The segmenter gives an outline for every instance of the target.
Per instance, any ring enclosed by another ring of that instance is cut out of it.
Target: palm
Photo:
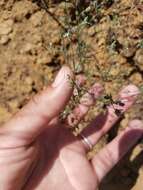
[[[64,128],[60,127],[52,127],[51,129],[47,130],[47,132],[41,135],[40,139],[39,137],[40,148],[42,152],[40,161],[38,166],[35,170],[32,178],[36,179],[31,179],[32,183],[28,185],[30,189],[36,189],[41,190],[48,189],[53,190],[57,189],[60,190],[67,189],[72,190],[76,189],[89,190],[95,189],[97,185],[97,179],[92,166],[86,156],[85,148],[82,143],[75,138],[69,131]],[[35,182],[33,185],[33,180]]]

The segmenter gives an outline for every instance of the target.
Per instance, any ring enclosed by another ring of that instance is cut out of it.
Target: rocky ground
[[[23,0],[1,0],[0,3],[0,91],[1,95],[0,100],[0,122],[1,124],[9,119],[12,114],[16,112],[25,105],[29,98],[42,89],[52,80],[55,74],[63,64],[67,63],[64,56],[63,52],[61,52],[62,41],[61,36],[61,30],[59,24],[37,4],[37,1]],[[104,8],[101,12],[100,18],[96,23],[85,28],[82,33],[82,37],[90,47],[90,54],[94,55],[84,66],[79,68],[78,73],[87,73],[88,79],[87,86],[94,81],[103,82],[106,93],[110,93],[114,96],[120,87],[129,83],[133,83],[142,88],[143,82],[143,0],[117,0],[112,2],[110,6]],[[142,190],[143,184],[143,179],[142,160],[143,162],[142,146],[139,145],[127,156],[121,164],[114,169],[104,181],[101,187],[102,190]],[[119,123],[119,129],[126,127],[130,118],[139,117],[141,120],[143,116],[143,96],[141,96],[132,110],[125,114],[125,118]],[[63,1],[50,1],[49,11],[62,21],[63,7]],[[71,54],[71,50],[76,47],[76,40],[73,40],[72,48],[68,43],[68,50]],[[101,143],[97,149],[107,142],[108,138],[101,140]],[[89,114],[90,118],[93,113],[97,113],[98,109],[94,108]],[[74,56],[78,66],[80,65],[78,58]],[[114,131],[108,136],[114,137]]]

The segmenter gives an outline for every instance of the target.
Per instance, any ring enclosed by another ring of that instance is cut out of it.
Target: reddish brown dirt
[[[57,23],[43,10],[34,2],[26,0],[1,0],[0,3],[0,91],[1,95],[0,100],[0,122],[1,124],[8,120],[12,114],[16,112],[24,105],[25,105],[29,98],[49,84],[55,74],[65,62],[63,55],[58,51],[61,46],[60,29]],[[115,95],[119,88],[124,84],[133,83],[139,86],[143,85],[143,47],[137,45],[143,38],[143,1],[139,0],[121,0],[104,11],[104,17],[94,26],[89,27],[84,30],[82,34],[86,41],[92,48],[92,52],[96,57],[97,60],[93,59],[85,66],[85,71],[88,71],[92,77],[91,81],[95,81],[103,82],[100,75],[95,66],[98,62],[102,71],[105,71],[109,69],[112,64],[113,66],[110,70],[111,79],[104,83],[106,91]],[[102,190],[143,190],[143,172],[142,163],[143,161],[142,146],[138,146],[135,150],[125,158],[123,162],[112,171],[106,178],[101,186]],[[120,128],[126,127],[128,122],[131,117],[139,117],[142,119],[143,111],[142,102],[140,98],[141,103],[135,105],[135,107],[126,114],[124,119],[120,122]],[[121,46],[118,51],[113,53],[111,49],[107,48],[107,39],[111,34],[110,29],[115,34],[117,39]],[[51,4],[50,11],[59,17],[62,13],[62,3]],[[107,141],[103,139],[97,148],[98,151]],[[98,110],[94,109],[89,114],[95,113]],[[122,82],[118,76],[122,76],[123,81]],[[115,17],[119,14],[119,18]],[[51,43],[54,48],[51,48]]]

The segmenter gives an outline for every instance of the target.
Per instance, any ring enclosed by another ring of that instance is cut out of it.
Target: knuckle
[[[38,106],[38,105],[40,102],[40,95],[36,95],[32,97],[31,100],[32,104],[36,105],[34,106]]]

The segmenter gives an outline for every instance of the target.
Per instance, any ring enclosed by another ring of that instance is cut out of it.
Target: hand
[[[59,122],[58,115],[64,109],[72,93],[72,88],[67,78],[70,74],[71,79],[73,76],[69,68],[63,67],[57,76],[53,84],[50,86],[40,94],[36,96],[19,112],[7,123],[2,127],[0,129],[0,189],[3,190],[56,190],[93,190],[97,189],[101,181],[104,177],[128,151],[138,140],[143,134],[142,124],[139,120],[135,120],[129,123],[129,127],[118,136],[89,161],[86,155],[88,151],[88,145],[82,140],[76,137],[75,138],[68,128],[72,123],[71,121],[76,124],[83,118],[95,99],[101,94],[102,88],[99,84],[95,84],[90,90],[91,94],[84,95],[80,102],[63,124]],[[82,133],[94,146],[102,136],[107,133],[119,118],[114,112],[113,106],[108,106],[106,114],[100,114],[95,120],[91,122],[90,126],[84,130]],[[122,107],[118,106],[124,112],[133,104],[136,99],[139,92],[136,86],[130,85],[121,90],[118,97],[124,104]]]

